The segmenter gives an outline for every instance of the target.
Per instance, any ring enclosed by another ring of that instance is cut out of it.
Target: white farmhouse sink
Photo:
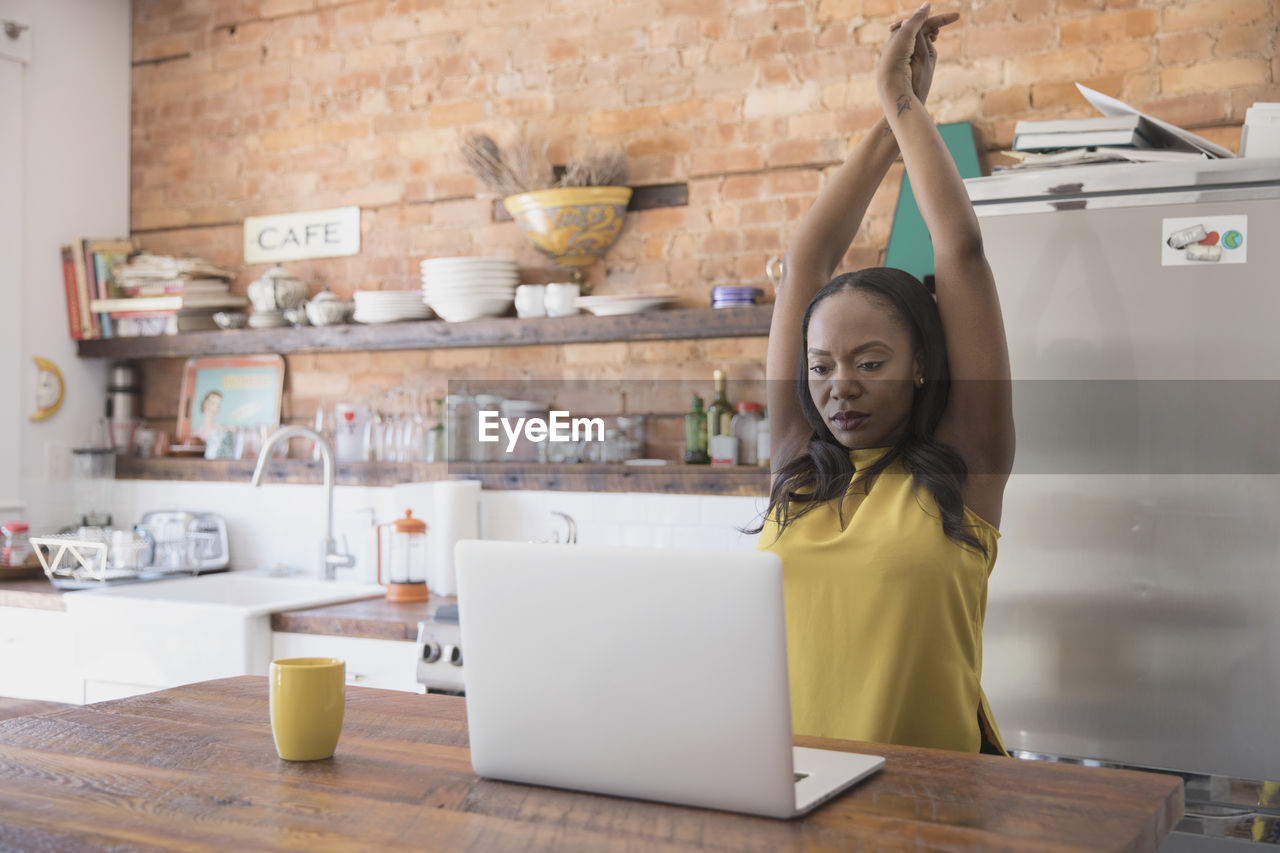
[[[123,695],[198,681],[249,674],[266,675],[271,657],[271,613],[383,596],[384,587],[314,580],[269,578],[247,573],[227,573],[65,593],[64,598],[73,633],[73,661],[78,675],[86,681],[119,686],[113,695]]]
[[[68,601],[120,600],[167,603],[202,607],[208,609],[233,608],[247,615],[258,615],[382,596],[386,591],[384,587],[310,579],[272,578],[244,572],[233,572],[153,582],[114,586],[68,595]]]

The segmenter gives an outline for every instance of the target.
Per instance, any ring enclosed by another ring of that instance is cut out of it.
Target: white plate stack
[[[424,301],[443,319],[450,322],[460,322],[505,314],[514,301],[515,289],[519,282],[515,259],[504,257],[450,257],[429,259],[421,262],[422,294]]]
[[[431,310],[425,303],[421,294],[416,291],[361,291],[357,290],[354,295],[355,305],[354,321],[361,323],[384,323],[411,320],[422,320],[431,318]]]

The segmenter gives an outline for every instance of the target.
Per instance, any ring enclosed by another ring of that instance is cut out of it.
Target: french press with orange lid
[[[426,582],[427,561],[426,540],[427,523],[412,517],[412,510],[405,510],[405,517],[377,526],[378,572],[378,583],[383,584],[383,566],[384,554],[381,529],[391,527],[386,553],[387,575],[387,600],[394,602],[420,602],[428,600],[429,594]]]

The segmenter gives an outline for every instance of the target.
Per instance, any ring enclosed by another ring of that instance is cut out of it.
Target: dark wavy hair
[[[964,521],[961,488],[968,474],[964,460],[953,448],[937,439],[934,434],[946,408],[950,387],[950,377],[941,318],[932,295],[921,282],[909,273],[891,267],[868,268],[835,277],[816,293],[806,308],[802,323],[802,344],[796,371],[796,391],[802,414],[813,431],[806,450],[777,470],[765,516],[777,519],[779,535],[796,519],[824,503],[843,496],[854,481],[855,470],[848,450],[836,440],[814,403],[808,388],[807,353],[811,318],[818,304],[843,291],[863,293],[892,312],[907,330],[923,362],[923,386],[916,387],[907,426],[900,438],[879,461],[855,473],[865,494],[878,475],[899,459],[917,487],[927,488],[937,502],[945,535],[986,555],[986,548]],[[748,532],[759,533],[763,525]]]

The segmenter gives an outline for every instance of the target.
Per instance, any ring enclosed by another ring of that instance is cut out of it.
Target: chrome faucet
[[[252,478],[252,486],[260,486],[273,449],[279,441],[293,437],[304,437],[312,439],[320,451],[323,462],[323,483],[326,495],[325,528],[319,577],[324,580],[334,580],[337,568],[349,568],[355,566],[355,559],[351,554],[338,552],[333,534],[334,468],[333,452],[324,438],[314,431],[300,426],[286,426],[278,429],[265,441],[260,451]]]
[[[565,544],[577,544],[577,525],[573,518],[565,512],[552,510],[552,514],[560,517],[564,519],[567,525],[567,532]],[[554,534],[553,542],[559,542],[559,535],[558,532]]]

